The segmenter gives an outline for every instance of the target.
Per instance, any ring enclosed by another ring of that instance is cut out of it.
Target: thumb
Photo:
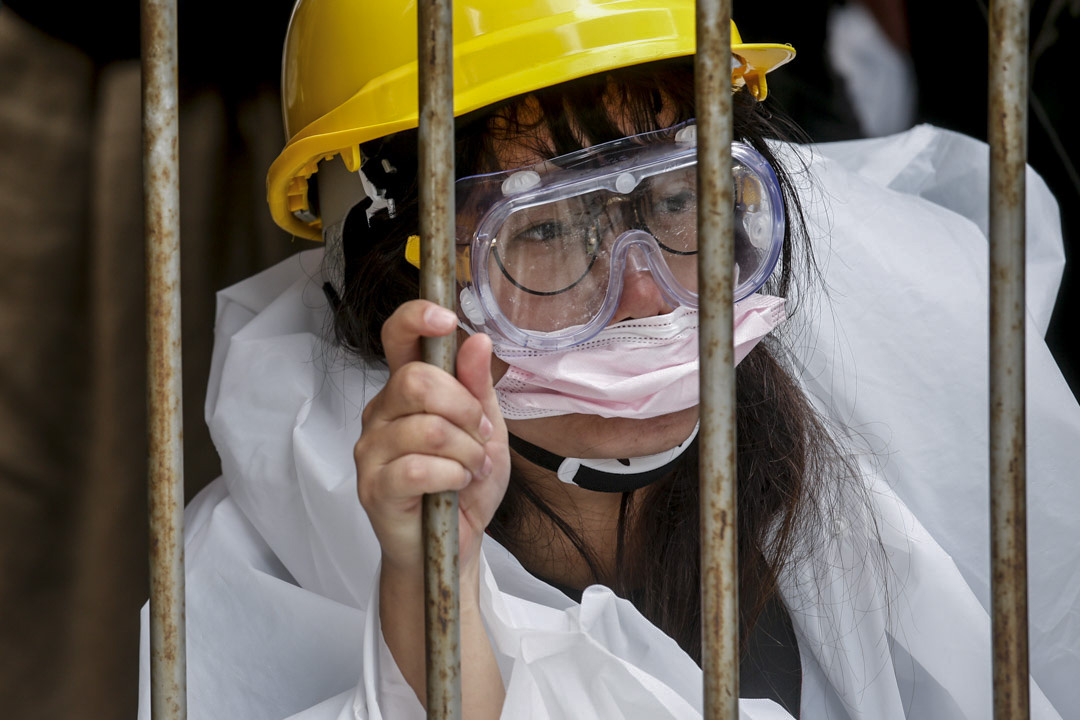
[[[458,354],[456,371],[458,379],[480,402],[486,415],[493,425],[495,431],[493,438],[505,437],[505,427],[494,386],[491,369],[492,341],[486,334],[477,333],[469,337],[461,344]]]

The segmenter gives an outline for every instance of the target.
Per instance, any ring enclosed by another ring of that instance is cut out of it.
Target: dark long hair
[[[778,580],[788,567],[802,558],[807,538],[813,538],[836,485],[858,475],[798,385],[778,342],[767,338],[737,368],[737,461],[741,632],[745,638],[765,606],[777,592]],[[699,528],[697,453],[688,451],[676,471],[650,487],[622,496],[614,576],[609,577],[570,519],[560,517],[524,478],[515,473],[488,532],[513,553],[545,539],[524,535],[528,517],[545,517],[551,533],[563,533],[589,566],[596,580],[610,585],[700,662]],[[694,117],[693,61],[681,59],[613,71],[516,97],[458,120],[456,166],[458,177],[502,169],[497,150],[513,144],[549,158],[628,135],[660,129]],[[418,296],[418,272],[403,259],[406,237],[417,232],[416,132],[406,132],[365,145],[367,165],[396,202],[396,216],[369,223],[347,219],[343,235],[343,288],[335,303],[334,328],[339,344],[368,362],[383,363],[380,326],[401,303]],[[764,290],[787,297],[795,285],[816,275],[792,179],[774,155],[769,139],[791,136],[792,126],[774,117],[744,90],[734,95],[734,133],[769,160],[781,181],[789,221],[780,263]]]

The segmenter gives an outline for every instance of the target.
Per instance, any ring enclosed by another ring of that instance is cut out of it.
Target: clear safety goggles
[[[697,279],[696,126],[691,122],[672,128],[597,145],[529,167],[464,178],[456,182],[459,315],[469,328],[490,334],[497,344],[556,351],[586,342],[610,323],[619,304],[628,273],[647,272],[668,304],[698,307]],[[735,303],[759,289],[774,269],[782,249],[785,221],[781,193],[776,176],[766,160],[749,145],[732,143],[735,208]]]

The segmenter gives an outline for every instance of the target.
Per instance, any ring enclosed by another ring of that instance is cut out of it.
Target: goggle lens
[[[697,235],[696,150],[692,123],[680,127],[596,146],[527,168],[458,180],[458,259],[469,267],[458,275],[462,286],[461,315],[473,328],[494,334],[497,342],[554,350],[583,342],[604,327],[617,308],[626,273],[648,271],[669,304],[697,307]],[[759,289],[775,266],[783,243],[784,219],[779,185],[769,164],[748,145],[732,144],[733,161],[736,301]]]

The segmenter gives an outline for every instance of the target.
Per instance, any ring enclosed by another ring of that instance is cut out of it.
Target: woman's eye
[[[539,222],[517,233],[513,238],[515,242],[526,242],[533,243],[540,242],[544,243],[551,242],[558,239],[563,235],[561,223],[552,220],[548,221]]]
[[[662,197],[656,205],[656,209],[660,212],[670,214],[680,213],[686,211],[690,206],[693,200],[693,193],[689,190],[685,190],[680,192]]]

